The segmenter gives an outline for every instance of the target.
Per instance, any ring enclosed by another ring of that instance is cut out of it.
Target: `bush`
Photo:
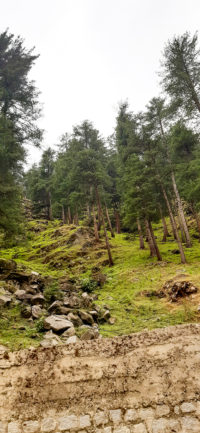
[[[84,279],[80,282],[81,284],[81,290],[85,292],[90,293],[94,291],[96,290],[94,289],[96,289],[98,285],[97,281],[89,279],[90,278],[86,278]]]

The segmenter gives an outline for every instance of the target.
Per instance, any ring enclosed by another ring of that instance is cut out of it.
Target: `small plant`
[[[96,289],[98,285],[97,281],[93,280],[89,278],[84,278],[86,279],[81,280],[81,290],[88,293],[92,293]]]
[[[61,300],[63,295],[62,296],[62,292],[59,290],[57,281],[53,282],[51,282],[45,289],[44,291],[44,295],[45,299],[48,304],[55,301],[56,300]]]

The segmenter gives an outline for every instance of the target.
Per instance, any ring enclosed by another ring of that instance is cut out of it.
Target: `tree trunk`
[[[149,227],[149,228],[153,242],[156,254],[158,261],[162,261],[162,257],[159,250],[154,234],[152,226],[151,221],[148,221]]]
[[[107,219],[110,231],[112,237],[114,238],[115,236],[112,226],[108,210],[107,206],[105,206],[106,214]]]
[[[97,222],[96,217],[95,208],[93,204],[93,216],[94,228],[95,240],[98,241],[99,241],[99,235]]]
[[[105,223],[105,221],[103,213],[101,206],[99,194],[98,189],[99,188],[95,187],[96,195],[98,206],[99,212],[100,210],[100,215],[99,215],[102,221],[104,232],[104,234],[106,242],[106,246],[108,254],[109,262],[109,266],[113,266],[114,263],[112,257],[109,241],[107,234]]]
[[[185,235],[182,223],[179,212],[178,211],[177,220],[178,218],[178,223],[181,234],[181,238],[183,244],[184,243],[186,242]]]
[[[48,217],[50,221],[53,219],[52,212],[52,206],[51,197],[51,193],[49,190],[48,195],[48,203],[49,201],[48,208]]]
[[[180,216],[181,223],[182,223],[185,234],[186,239],[186,243],[187,247],[191,247],[192,245],[188,229],[184,213],[181,200],[178,189],[176,183],[175,177],[173,171],[171,175],[172,177],[172,181],[173,187],[175,194],[177,202],[178,212]]]
[[[197,229],[200,235],[200,220],[198,213],[196,211],[194,206],[193,205],[189,206],[191,207],[191,210],[196,221],[197,227]],[[199,243],[200,241],[200,236],[199,237]]]
[[[161,206],[159,206],[161,218],[163,227],[163,237],[162,242],[166,242],[167,238],[169,235],[169,234],[165,218],[163,214]]]
[[[120,216],[118,211],[116,210],[115,209],[115,213],[116,227],[116,233],[119,234],[121,233],[120,222]]]
[[[148,243],[150,251],[150,256],[152,257],[156,256],[155,246],[154,245],[150,230],[148,221],[149,220],[145,219],[145,223],[147,238]]]
[[[64,226],[66,223],[66,217],[65,212],[64,205],[62,205],[62,222]]]
[[[140,243],[140,249],[145,249],[145,247],[143,237],[141,226],[139,218],[137,218],[137,224],[139,237]]]
[[[68,207],[68,224],[72,224],[72,220],[70,207]]]
[[[74,218],[74,223],[77,227],[79,224],[79,219],[78,214],[76,211]]]
[[[181,263],[185,264],[186,262],[186,260],[183,248],[179,235],[175,219],[174,218],[171,208],[166,192],[162,184],[161,185],[161,186],[166,203],[169,212],[171,223],[172,223],[172,227],[174,231],[174,233],[176,237],[175,239],[176,239],[178,246],[181,258]]]

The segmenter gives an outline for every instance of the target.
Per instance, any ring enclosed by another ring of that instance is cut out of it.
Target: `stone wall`
[[[32,349],[14,353],[2,353],[0,357],[0,433],[60,433],[64,432],[75,433],[177,433],[200,433],[200,325],[186,325],[110,339],[105,339],[48,349]]]

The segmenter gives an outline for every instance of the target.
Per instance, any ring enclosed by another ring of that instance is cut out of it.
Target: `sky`
[[[53,0],[7,0],[1,4],[1,32],[8,28],[10,32],[23,37],[25,46],[29,48],[35,46],[35,50],[40,56],[33,68],[30,75],[41,93],[39,98],[43,108],[39,126],[45,131],[41,151],[29,146],[27,162],[29,167],[33,162],[38,162],[42,151],[49,146],[55,147],[64,132],[72,132],[72,127],[86,119],[90,120],[103,136],[107,137],[113,133],[119,103],[125,100],[129,101],[130,109],[135,112],[143,110],[150,99],[160,93],[159,77],[160,63],[165,43],[175,35],[179,35],[186,31],[193,33],[199,30],[200,22],[200,0],[194,0]]]

